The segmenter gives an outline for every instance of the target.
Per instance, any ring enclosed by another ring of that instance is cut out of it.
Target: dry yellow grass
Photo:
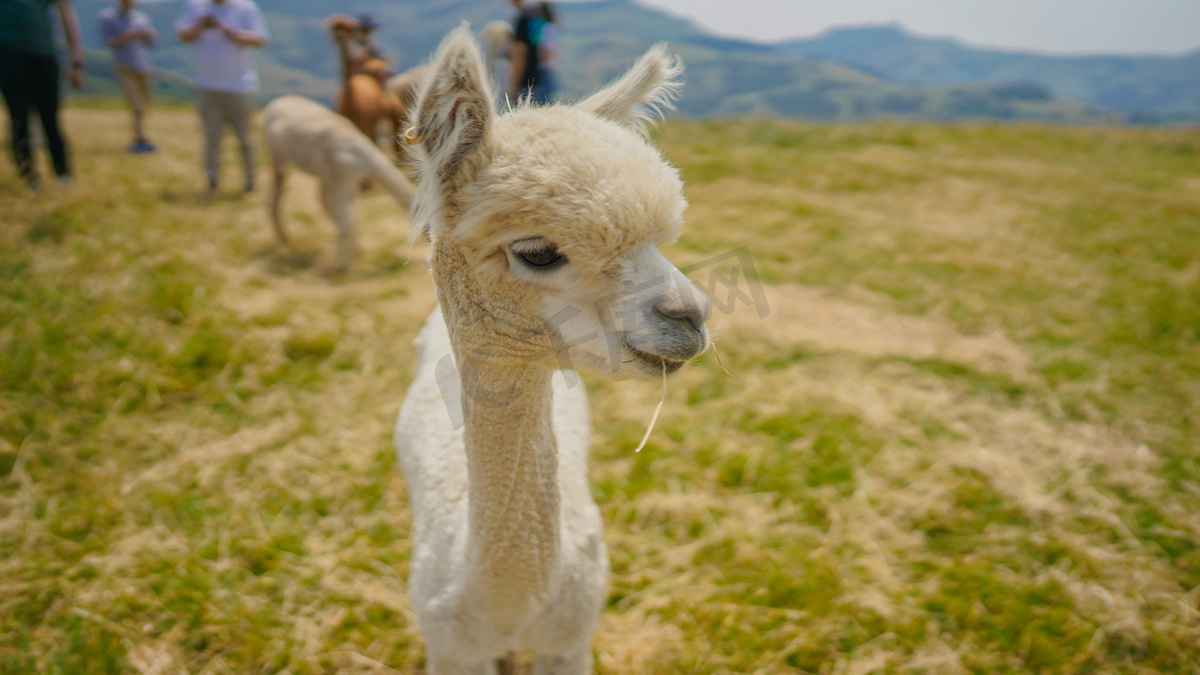
[[[599,673],[1200,672],[1200,489],[1193,477],[1200,357],[1194,345],[1198,264],[1172,263],[1167,252],[1200,244],[1200,189],[1185,167],[1200,149],[1194,132],[876,125],[829,127],[767,122],[671,124],[661,140],[688,180],[690,229],[668,257],[697,267],[693,278],[706,286],[716,278],[703,261],[745,245],[763,281],[766,308],[741,303],[712,317],[731,378],[709,356],[671,380],[666,407],[646,450],[632,454],[660,394],[658,383],[616,384],[591,378],[596,433],[594,474],[614,564],[612,595],[594,645]],[[422,247],[408,249],[405,217],[378,191],[361,198],[360,259],[346,277],[330,276],[334,230],[317,205],[313,181],[296,174],[287,203],[298,252],[282,252],[271,234],[262,197],[201,199],[196,120],[186,108],[154,111],[157,156],[124,156],[125,117],[118,111],[71,109],[67,118],[80,175],[73,190],[24,194],[7,162],[0,167],[0,265],[7,275],[1,303],[0,449],[0,672],[420,673],[420,641],[406,596],[409,513],[390,447],[391,425],[412,371],[412,340],[434,301]],[[1127,313],[1137,303],[1158,314],[1137,314],[1157,330],[1142,336]],[[1160,237],[1167,253],[1141,251],[1137,232]],[[714,268],[731,275],[733,257]]]

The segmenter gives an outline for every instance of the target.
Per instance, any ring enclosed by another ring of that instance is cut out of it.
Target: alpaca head
[[[507,58],[509,54],[514,37],[514,28],[510,22],[497,20],[487,23],[479,32],[478,37],[485,50],[486,62],[489,64],[500,58]]]
[[[328,18],[325,22],[326,29],[329,30],[333,42],[340,47],[343,47],[352,41],[358,39],[361,35],[361,26],[357,20],[345,15],[339,14]]]
[[[708,347],[708,299],[657,251],[659,246],[678,237],[686,204],[679,175],[645,139],[643,126],[675,97],[683,69],[660,45],[643,56],[624,77],[577,104],[539,108],[523,102],[505,115],[495,114],[491,83],[474,39],[464,26],[450,35],[440,47],[413,114],[423,195],[416,221],[433,239],[432,269],[455,349],[486,359],[545,363],[548,368],[578,368],[613,376],[656,376],[673,371]]]

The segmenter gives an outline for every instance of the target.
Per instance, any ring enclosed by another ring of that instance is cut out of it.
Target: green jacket
[[[0,0],[0,47],[15,51],[48,56],[56,55],[51,19],[48,10],[55,0]]]

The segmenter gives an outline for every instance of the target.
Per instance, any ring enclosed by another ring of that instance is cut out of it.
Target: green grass
[[[691,205],[685,237],[667,253],[702,283],[713,280],[705,259],[746,246],[771,305],[766,318],[745,305],[713,314],[728,377],[708,354],[671,380],[667,404],[645,450],[632,454],[660,394],[657,385],[588,380],[594,406],[594,481],[613,564],[609,601],[594,644],[599,673],[1200,673],[1200,469],[1195,456],[1200,390],[1200,180],[1196,131],[883,123],[845,126],[745,120],[669,124],[656,138],[683,172]],[[161,153],[136,159],[123,155],[127,121],[119,107],[68,111],[80,178],[72,191],[26,195],[7,162],[0,167],[0,536],[0,673],[191,672],[421,672],[422,644],[406,597],[410,515],[390,445],[391,425],[412,373],[412,340],[434,301],[429,276],[406,247],[405,218],[377,191],[360,199],[362,258],[346,277],[330,275],[334,231],[300,176],[289,191],[289,218],[298,251],[281,253],[267,224],[262,195],[201,200],[197,129],[190,109],[164,107],[150,119]],[[728,277],[736,256],[716,268]]]

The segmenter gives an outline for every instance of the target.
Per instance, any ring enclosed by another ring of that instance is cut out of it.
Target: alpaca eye
[[[547,270],[555,268],[566,262],[566,257],[561,254],[552,246],[526,251],[519,251],[515,252],[518,258],[525,264],[532,268],[543,270]]]

